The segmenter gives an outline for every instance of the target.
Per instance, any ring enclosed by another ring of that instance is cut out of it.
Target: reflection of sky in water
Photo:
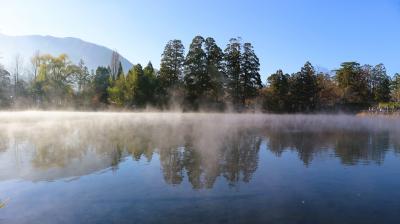
[[[373,119],[344,116],[288,116],[247,115],[173,115],[161,117],[156,115],[145,117],[141,115],[90,115],[52,114],[45,118],[39,116],[34,119],[16,118],[7,120],[0,115],[2,123],[0,158],[0,199],[10,198],[5,208],[0,209],[0,223],[54,223],[167,222],[196,222],[203,223],[218,222],[235,223],[258,222],[292,223],[297,221],[307,223],[330,223],[350,222],[373,223],[398,223],[400,204],[399,158],[398,121],[394,119]]]

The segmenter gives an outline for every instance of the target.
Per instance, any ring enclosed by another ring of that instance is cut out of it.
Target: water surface
[[[0,223],[266,223],[400,223],[400,119],[385,117],[359,117],[344,115],[181,114],[177,113],[80,113],[58,112],[2,112],[0,116],[0,206]]]

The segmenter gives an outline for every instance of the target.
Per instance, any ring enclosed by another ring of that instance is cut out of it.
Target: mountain
[[[42,54],[50,54],[56,56],[63,53],[68,55],[72,62],[76,63],[82,58],[89,70],[95,69],[99,66],[105,66],[109,65],[111,60],[112,50],[106,47],[71,37],[60,38],[51,36],[30,35],[24,36],[11,36],[0,34],[0,63],[4,65],[8,69],[12,68],[12,64],[13,58],[18,54],[22,56],[25,66],[29,66],[29,61],[32,56],[37,50]],[[129,70],[133,64],[121,55],[121,62],[125,72]]]

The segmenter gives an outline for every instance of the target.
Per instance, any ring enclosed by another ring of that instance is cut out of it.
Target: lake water
[[[342,115],[183,114],[177,113],[80,113],[58,112],[2,112],[0,116],[0,206],[0,223],[30,223],[238,223],[400,223],[400,118],[380,117],[361,117]]]

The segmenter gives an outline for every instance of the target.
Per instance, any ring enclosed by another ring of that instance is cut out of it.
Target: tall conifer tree
[[[223,59],[224,59],[224,54],[220,47],[216,43],[214,39],[209,36],[205,41],[204,46],[205,44],[205,51],[207,58],[207,71],[211,81],[211,90],[212,90],[211,94],[216,102],[223,100],[225,85],[226,77],[225,75]]]
[[[206,97],[207,92],[211,89],[211,81],[209,76],[207,72],[207,61],[206,54],[203,49],[204,38],[200,36],[196,36],[192,41],[187,54],[184,65],[184,84],[188,102],[194,106],[196,106],[198,100]]]
[[[226,68],[225,68],[227,76],[227,91],[231,100],[234,105],[239,105],[241,98],[242,91],[241,84],[240,76],[241,72],[241,45],[240,38],[231,38],[225,50],[225,64]]]
[[[258,95],[258,90],[262,88],[262,83],[259,71],[260,71],[260,65],[259,60],[254,51],[253,46],[249,43],[245,43],[243,46],[243,51],[241,61],[241,67],[242,73],[241,71],[240,79],[242,87],[242,92],[241,96],[242,104],[245,104],[246,100],[253,98]]]

